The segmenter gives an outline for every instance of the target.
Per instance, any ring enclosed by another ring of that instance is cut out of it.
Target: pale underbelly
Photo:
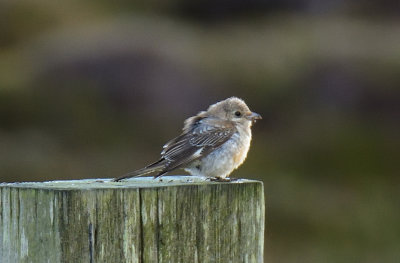
[[[211,177],[216,177],[225,178],[235,169],[243,163],[247,155],[249,149],[250,143],[250,137],[247,141],[246,139],[239,143],[238,136],[235,136],[220,147],[205,157],[195,162],[189,167],[184,169],[193,175]]]

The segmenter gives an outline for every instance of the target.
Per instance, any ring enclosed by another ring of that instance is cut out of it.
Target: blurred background
[[[231,96],[241,97],[264,118],[254,126],[252,148],[244,165],[234,173],[233,177],[260,179],[264,182],[267,203],[267,224],[265,262],[400,262],[400,179],[399,175],[400,137],[400,3],[393,0],[336,0],[332,1],[298,0],[204,0],[98,1],[2,0],[0,4],[0,182],[116,177],[156,160],[164,142],[179,134],[184,119],[206,108],[213,103]]]

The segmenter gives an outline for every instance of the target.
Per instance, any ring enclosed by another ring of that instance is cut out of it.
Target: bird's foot
[[[236,178],[232,178],[224,177],[226,178],[220,177],[210,177],[209,180],[215,182],[231,182],[239,180]]]

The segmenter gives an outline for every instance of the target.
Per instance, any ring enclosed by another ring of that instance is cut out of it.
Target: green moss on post
[[[209,182],[197,177],[177,176],[160,179],[145,177],[118,183],[107,180],[86,180],[31,183],[0,184],[0,257],[3,262],[165,262],[263,262],[264,224],[264,198],[262,182],[245,179],[229,183]]]

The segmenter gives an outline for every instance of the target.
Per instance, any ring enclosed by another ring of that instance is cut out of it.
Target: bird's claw
[[[227,178],[217,177],[210,177],[209,180],[215,182],[231,182],[239,180],[236,178],[231,178],[225,177]]]

